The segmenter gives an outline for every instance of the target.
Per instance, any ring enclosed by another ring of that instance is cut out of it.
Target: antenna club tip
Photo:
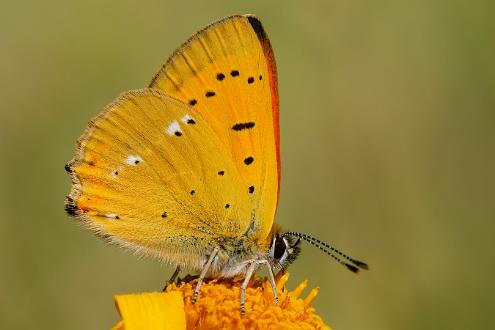
[[[353,263],[360,268],[367,270],[369,270],[369,268],[368,264],[365,263],[357,260],[353,260]]]
[[[356,267],[352,265],[345,263],[344,265],[351,271],[355,273],[359,273],[359,268]]]

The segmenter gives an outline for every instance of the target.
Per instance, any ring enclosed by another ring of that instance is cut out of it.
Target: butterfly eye
[[[277,236],[274,243],[275,244],[274,249],[274,256],[273,254],[274,259],[281,259],[284,254],[286,251],[287,246],[285,241],[284,241],[282,236]]]

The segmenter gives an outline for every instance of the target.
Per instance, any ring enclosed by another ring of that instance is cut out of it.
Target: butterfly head
[[[271,259],[273,267],[277,269],[284,269],[296,259],[301,250],[300,245],[300,238],[295,239],[291,236],[286,236],[275,232],[270,249],[268,254]]]

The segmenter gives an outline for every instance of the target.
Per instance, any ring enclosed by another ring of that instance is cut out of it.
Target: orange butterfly
[[[66,201],[66,211],[107,241],[127,248],[135,252],[178,266],[173,279],[182,267],[201,272],[192,301],[197,299],[204,276],[232,276],[245,273],[241,296],[241,311],[244,312],[244,292],[251,276],[263,264],[270,276],[276,301],[274,273],[291,263],[300,251],[299,242],[303,239],[320,248],[354,271],[368,266],[349,257],[320,241],[301,233],[283,231],[274,222],[280,185],[279,112],[276,65],[271,44],[259,20],[253,15],[236,15],[221,20],[208,26],[191,37],[167,60],[146,89],[125,92],[93,119],[78,142],[75,157],[65,168],[72,176],[73,187]]]

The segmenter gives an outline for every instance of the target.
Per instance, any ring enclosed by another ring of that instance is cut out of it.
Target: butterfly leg
[[[195,304],[197,300],[202,283],[211,265],[219,250],[216,246],[210,255],[207,262],[203,268],[195,288],[194,293],[192,299],[192,303]]]
[[[168,286],[173,283],[174,283],[177,277],[180,272],[181,268],[182,267],[178,266],[177,267],[172,275],[168,281],[166,282],[165,286],[162,291],[165,291]]]
[[[272,288],[275,304],[278,305],[278,298],[276,285],[275,281],[275,277],[273,271],[273,270],[269,262],[265,260],[263,260],[263,262],[267,267],[268,272],[270,277],[270,280]]]
[[[245,291],[249,283],[249,281],[257,267],[257,262],[252,262],[249,266],[249,267],[245,275],[245,278],[243,283],[241,287],[241,303],[240,301],[241,307],[241,315],[245,315]]]

